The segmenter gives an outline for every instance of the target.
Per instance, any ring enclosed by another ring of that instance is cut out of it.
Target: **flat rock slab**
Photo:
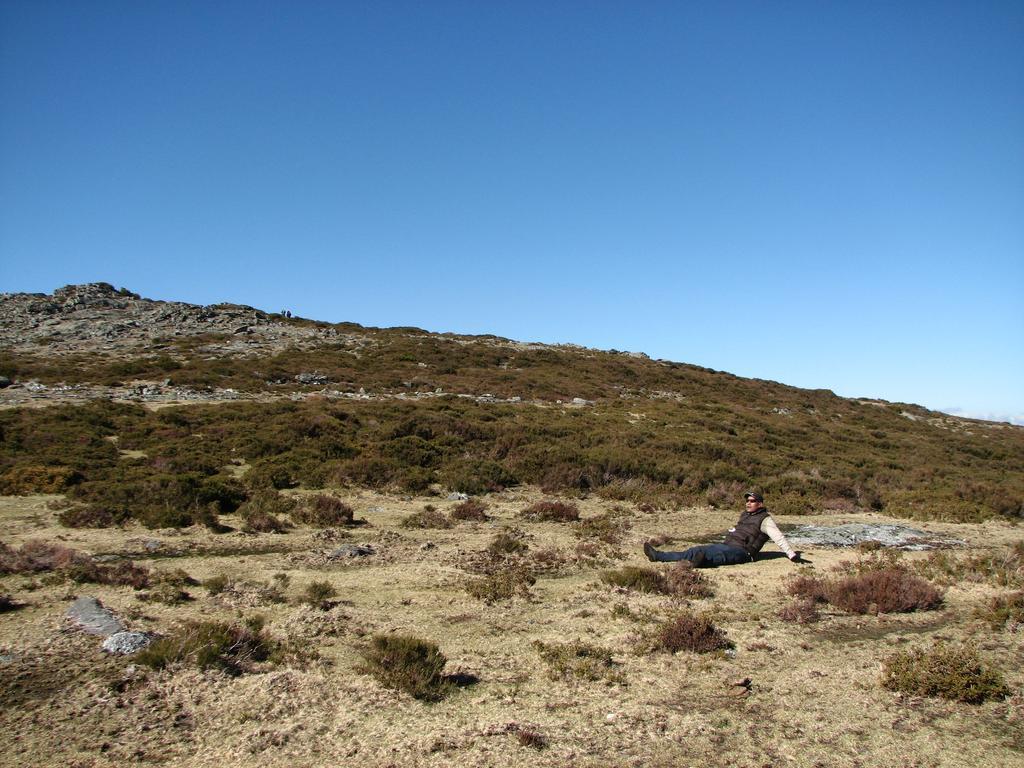
[[[864,542],[874,541],[885,547],[916,551],[934,549],[966,546],[966,542],[932,532],[895,524],[870,524],[851,523],[835,526],[797,525],[785,530],[786,537],[794,547],[852,547]]]
[[[90,597],[81,597],[74,601],[67,611],[67,617],[88,633],[104,637],[108,637],[117,633],[124,632],[126,627],[111,611],[103,607],[98,599]]]
[[[334,550],[328,556],[329,559],[334,560],[361,557],[369,556],[375,554],[375,549],[370,545],[345,545]]]

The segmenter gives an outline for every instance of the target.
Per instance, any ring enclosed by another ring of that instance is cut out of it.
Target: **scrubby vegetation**
[[[133,657],[136,662],[157,669],[180,663],[203,669],[215,668],[236,675],[248,670],[257,662],[269,660],[278,645],[262,628],[260,622],[254,622],[252,626],[213,621],[185,623],[172,635],[158,639]]]
[[[436,701],[449,694],[455,685],[443,674],[447,659],[435,643],[412,636],[402,635],[374,635],[363,655],[363,672],[372,676],[386,687],[404,692],[419,700]]]
[[[692,568],[689,563],[681,562],[671,567],[668,571],[647,567],[630,566],[602,572],[600,578],[604,583],[623,588],[641,592],[655,593],[690,598],[700,598],[710,596],[712,591],[706,578],[698,571]]]
[[[981,662],[975,650],[969,646],[953,647],[937,643],[930,648],[923,648],[897,653],[883,661],[882,686],[891,690],[916,695],[940,697],[974,704],[1007,696],[1010,692],[999,672],[989,668]]]
[[[1009,631],[1017,631],[1024,626],[1024,591],[1017,591],[1009,594],[996,596],[988,601],[976,611],[976,615],[989,623],[992,629],[998,630],[1005,629]]]
[[[574,504],[556,501],[546,500],[534,503],[520,512],[520,517],[526,520],[537,521],[564,522],[574,522],[579,520],[579,508]]]
[[[801,600],[829,604],[852,614],[902,613],[920,610],[934,610],[942,605],[943,599],[941,591],[925,579],[912,573],[900,560],[900,552],[893,550],[875,550],[861,556],[857,561],[839,564],[837,577],[824,577],[801,573],[790,580],[786,588],[789,594]]]
[[[457,521],[469,521],[484,522],[489,519],[486,513],[487,505],[480,501],[475,499],[471,499],[462,502],[455,506],[451,512],[451,519]]]
[[[346,527],[354,524],[354,511],[352,507],[333,496],[322,494],[314,494],[304,499],[293,508],[290,512],[292,520],[299,524],[324,528],[331,527]]]
[[[728,639],[723,631],[717,627],[708,616],[684,610],[673,615],[658,625],[650,632],[639,639],[637,648],[638,652],[665,651],[673,654],[682,651],[698,653],[708,653],[725,650],[733,647],[733,643]]]
[[[89,555],[61,545],[35,540],[30,540],[17,549],[0,542],[0,575],[51,572],[59,577],[82,583],[91,583],[132,586],[138,590],[150,586],[151,576],[149,569],[127,560],[112,564],[99,563]]]
[[[580,679],[592,681],[605,680],[612,682],[624,682],[624,678],[617,670],[617,665],[608,649],[580,640],[564,643],[547,643],[537,640],[532,645],[548,668],[549,676],[553,679]]]
[[[531,595],[530,588],[536,583],[536,578],[530,569],[523,564],[515,563],[502,563],[491,572],[482,577],[469,579],[465,583],[465,589],[470,595],[487,603],[493,603],[511,599],[517,596],[527,598]]]

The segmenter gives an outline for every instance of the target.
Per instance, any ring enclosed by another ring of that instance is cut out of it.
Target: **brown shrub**
[[[296,523],[324,528],[349,526],[353,524],[354,509],[334,496],[323,494],[316,494],[306,498],[290,512],[291,517]]]
[[[497,534],[488,545],[487,551],[495,555],[501,555],[516,554],[526,552],[529,548],[527,544],[524,540],[524,533],[517,529],[510,529]]]
[[[530,588],[536,580],[533,574],[526,566],[518,564],[509,564],[495,570],[491,573],[479,578],[470,579],[465,584],[466,591],[472,596],[489,604],[510,599],[516,596],[530,597]]]
[[[975,615],[987,621],[994,630],[1006,629],[1010,631],[1017,631],[1024,623],[1024,591],[1018,591],[1005,595],[995,596],[984,605],[976,610]]]
[[[933,585],[901,568],[889,568],[854,575],[829,582],[827,589],[828,602],[845,611],[858,614],[875,613],[910,612],[918,610],[932,610],[942,605],[942,593]]]
[[[526,508],[519,513],[520,518],[537,521],[560,522],[575,522],[579,520],[579,512],[576,504],[554,501],[539,501]]]
[[[848,574],[828,579],[801,574],[792,579],[787,586],[787,593],[801,599],[818,603],[826,602],[849,613],[857,614],[907,612],[936,609],[942,604],[942,594],[935,586],[899,565],[888,566],[870,567],[857,571],[848,566],[842,569]]]
[[[801,624],[805,624],[817,622],[820,618],[818,607],[818,602],[812,598],[800,598],[793,601],[779,611],[778,616],[783,621]]]
[[[726,638],[724,632],[716,627],[708,617],[688,611],[683,611],[671,617],[656,629],[651,639],[654,650],[663,650],[672,653],[687,651],[698,653],[708,653],[733,647],[733,643]]]
[[[272,533],[284,533],[292,526],[289,522],[278,517],[278,515],[290,514],[295,509],[295,500],[280,494],[276,489],[261,489],[254,492],[248,500],[237,509],[244,522],[243,530],[247,532]]]
[[[425,508],[424,510],[414,513],[403,518],[400,524],[403,528],[416,529],[446,529],[451,528],[453,524],[450,518],[438,510]]]
[[[666,573],[666,586],[668,594],[678,597],[693,598],[704,598],[713,596],[713,591],[706,577],[689,563],[685,561],[679,561]]]
[[[130,561],[125,561],[111,565],[97,563],[91,556],[70,548],[37,540],[29,540],[18,550],[0,542],[0,574],[15,573],[26,574],[44,572],[53,572],[80,583],[97,583],[115,585],[126,585],[138,589],[148,586],[150,582],[149,570]]]
[[[450,514],[452,520],[463,521],[474,521],[483,522],[489,519],[486,513],[487,505],[480,501],[475,499],[471,499],[462,502],[454,507]]]

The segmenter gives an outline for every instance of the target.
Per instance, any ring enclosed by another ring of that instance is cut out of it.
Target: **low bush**
[[[607,513],[597,516],[580,520],[575,526],[577,535],[581,538],[595,539],[613,545],[619,543],[631,526],[628,520],[620,514],[614,513]]]
[[[792,601],[778,612],[778,617],[783,621],[800,624],[805,624],[817,622],[820,618],[818,606],[818,601],[812,598],[799,598]]]
[[[506,555],[517,554],[526,552],[529,548],[527,544],[524,540],[524,533],[517,529],[509,529],[497,534],[496,534],[487,547],[487,551],[495,555]]]
[[[669,569],[666,575],[666,587],[667,593],[675,597],[696,599],[705,598],[713,596],[713,591],[706,577],[689,563],[685,561],[680,561]]]
[[[471,499],[462,502],[454,507],[450,513],[453,520],[460,521],[474,521],[483,522],[489,519],[486,513],[487,506],[482,501]]]
[[[403,528],[416,529],[447,529],[453,526],[451,519],[443,513],[435,509],[429,510],[425,509],[421,511],[414,513],[403,518],[400,524]]]
[[[150,571],[128,560],[109,565],[96,562],[91,556],[70,548],[37,540],[31,540],[24,543],[20,549],[14,549],[0,542],[0,574],[14,573],[27,574],[45,572],[53,572],[62,577],[81,583],[96,583],[120,586],[131,586],[136,589],[142,589],[150,585]]]
[[[240,674],[250,668],[253,663],[268,660],[278,645],[261,627],[211,621],[201,622],[190,622],[183,625],[171,636],[160,638],[134,656],[136,662],[157,669],[163,669],[174,664],[181,663],[203,669],[216,668],[233,675]]]
[[[222,593],[231,585],[231,581],[229,577],[223,574],[219,574],[205,580],[202,584],[208,591],[211,596],[217,595]]]
[[[708,653],[732,648],[734,644],[726,638],[725,633],[721,630],[706,616],[687,611],[682,611],[668,618],[640,643],[642,650],[653,650],[666,651],[674,654],[680,651],[687,651],[697,653]]]
[[[278,516],[291,514],[295,507],[295,500],[285,496],[273,489],[262,489],[254,492],[247,502],[242,505],[238,511],[243,520],[243,530],[247,532],[268,533],[283,533],[291,528],[291,524]]]
[[[594,681],[602,679],[615,682],[622,682],[622,677],[616,670],[617,665],[608,649],[579,640],[566,643],[545,643],[538,640],[533,642],[533,646],[548,668],[548,672],[550,679],[580,679]]]
[[[536,580],[533,574],[527,567],[517,564],[508,564],[496,569],[491,573],[479,578],[470,579],[465,584],[466,591],[472,596],[489,604],[511,599],[517,596],[526,597],[531,595],[530,588]]]
[[[536,521],[559,522],[575,522],[579,520],[579,512],[576,504],[554,501],[538,501],[520,512],[519,517],[529,520]]]
[[[641,592],[667,594],[668,590],[666,577],[663,573],[652,568],[631,566],[627,566],[619,569],[605,571],[600,574],[601,581],[610,585]]]
[[[881,685],[890,690],[916,695],[931,696],[977,704],[989,699],[1005,698],[1010,692],[1000,673],[983,665],[974,649],[968,646],[956,648],[937,643],[927,649],[915,649],[896,653],[883,661]]]
[[[334,496],[323,494],[316,494],[308,497],[294,507],[290,513],[292,520],[299,524],[324,528],[349,526],[353,524],[354,509]]]
[[[56,494],[61,493],[71,486],[81,481],[83,477],[80,473],[68,467],[60,466],[23,465],[15,467],[0,475],[0,495]]]
[[[321,610],[327,610],[330,606],[330,600],[337,595],[337,591],[329,582],[323,581],[314,581],[307,586],[299,600],[300,603],[304,603]]]
[[[790,581],[787,590],[793,596],[814,602],[827,602],[844,611],[855,614],[900,613],[935,609],[941,606],[943,601],[942,593],[931,583],[911,573],[905,568],[899,565],[871,568],[833,578],[822,578],[802,574]]]
[[[440,700],[452,690],[454,684],[442,674],[447,661],[439,646],[432,642],[412,636],[398,635],[375,635],[363,655],[363,664],[359,671],[373,676],[385,687],[405,692],[417,699],[428,701]]]
[[[996,630],[1006,629],[1010,631],[1016,631],[1024,625],[1024,591],[1018,591],[1008,594],[994,597],[976,610],[976,615],[989,623],[992,628]]]

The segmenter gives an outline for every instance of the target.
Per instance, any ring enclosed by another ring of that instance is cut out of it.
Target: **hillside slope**
[[[738,490],[750,484],[764,488],[780,512],[871,509],[904,516],[961,520],[1024,515],[1024,428],[952,417],[913,405],[841,398],[826,390],[806,390],[630,353],[431,333],[413,328],[375,329],[348,323],[327,324],[225,303],[207,307],[149,300],[102,283],[61,288],[52,295],[0,294],[0,374],[11,381],[0,393],[3,447],[0,453],[0,492],[68,491],[90,504],[107,504],[109,514],[142,516],[135,501],[160,476],[196,505],[203,483],[237,483],[230,462],[247,464],[242,496],[258,487],[353,485],[423,491],[433,488],[481,493],[525,482],[547,490],[653,503],[732,503]],[[117,449],[138,452],[129,463]],[[154,409],[188,402],[189,408]]]

